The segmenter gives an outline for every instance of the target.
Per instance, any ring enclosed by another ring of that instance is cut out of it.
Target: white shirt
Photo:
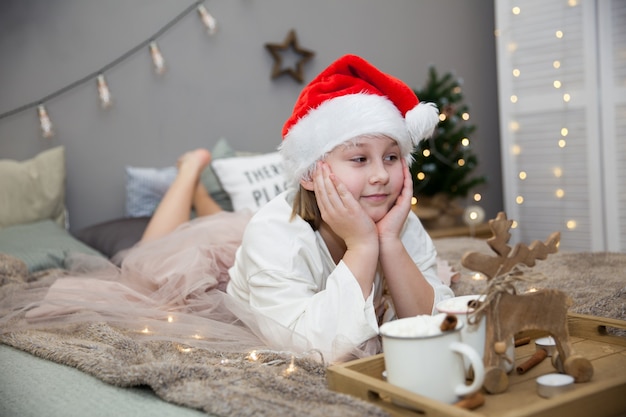
[[[336,265],[321,235],[299,216],[290,221],[292,209],[290,191],[286,191],[267,203],[253,216],[245,230],[241,246],[237,251],[234,266],[229,270],[230,278],[227,293],[304,337],[328,359],[337,358],[378,335],[378,322],[375,307],[380,300],[383,290],[381,271],[376,272],[373,290],[368,298],[364,299],[361,289],[355,277],[342,260]],[[411,212],[406,221],[401,238],[408,252],[434,290],[435,296],[433,307],[438,301],[454,296],[449,287],[443,284],[437,276],[435,247],[415,214]]]

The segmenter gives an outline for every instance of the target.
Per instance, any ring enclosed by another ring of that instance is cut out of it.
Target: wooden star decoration
[[[269,43],[265,44],[266,49],[268,50],[274,59],[274,63],[272,71],[271,78],[274,79],[284,74],[288,74],[295,80],[300,83],[303,83],[304,79],[303,74],[303,67],[305,63],[312,59],[315,54],[314,52],[300,47],[297,38],[295,30],[292,29],[288,34],[283,44],[279,44]],[[299,58],[295,65],[295,68],[289,67],[283,68],[283,53],[287,52],[291,50],[300,57]]]

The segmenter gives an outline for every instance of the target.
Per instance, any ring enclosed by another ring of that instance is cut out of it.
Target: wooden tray
[[[614,320],[570,313],[568,323],[572,345],[575,352],[590,360],[594,368],[594,376],[590,382],[576,384],[571,391],[548,399],[538,396],[535,379],[542,374],[557,372],[548,358],[521,376],[514,371],[508,374],[509,386],[504,393],[492,395],[485,394],[485,404],[472,411],[450,405],[415,394],[385,382],[382,377],[384,366],[383,354],[328,367],[327,378],[330,389],[355,396],[375,404],[389,412],[392,416],[461,417],[497,416],[518,417],[558,416],[577,417],[607,417],[626,416],[626,338],[607,334],[607,327],[626,329],[626,321]],[[532,340],[529,344],[515,348],[516,364],[521,364],[535,352],[535,344]],[[533,339],[545,335],[539,332],[530,332],[519,336],[529,336]],[[398,401],[407,407],[397,406]]]

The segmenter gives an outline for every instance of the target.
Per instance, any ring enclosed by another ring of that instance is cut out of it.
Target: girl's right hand
[[[323,221],[340,237],[344,240],[347,248],[353,248],[359,245],[368,245],[373,244],[378,245],[377,229],[375,224],[345,186],[335,177],[327,163],[319,161],[313,174],[314,190],[317,202]]]

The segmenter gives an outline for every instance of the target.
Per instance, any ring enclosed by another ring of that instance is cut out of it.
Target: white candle
[[[550,398],[554,396],[568,391],[574,387],[574,378],[570,375],[555,373],[543,375],[536,379],[538,393],[541,397]]]

